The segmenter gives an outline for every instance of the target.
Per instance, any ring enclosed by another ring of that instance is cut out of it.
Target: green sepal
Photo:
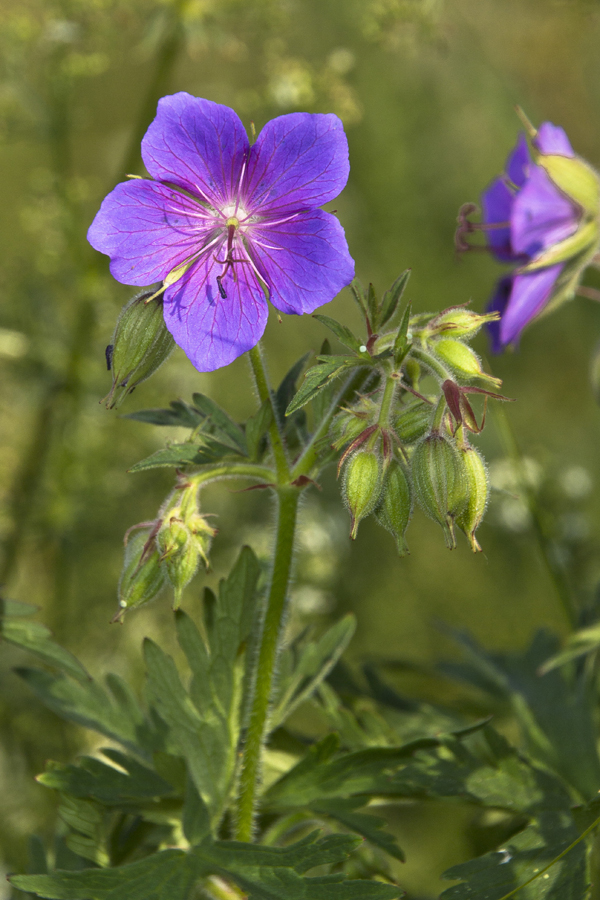
[[[331,330],[342,344],[355,353],[361,353],[361,347],[364,344],[353,334],[349,328],[328,316],[319,314],[315,314],[312,316]]]
[[[563,262],[571,260],[594,247],[594,253],[600,240],[600,233],[597,220],[592,220],[585,223],[579,227],[575,233],[538,254],[530,263],[518,269],[519,274],[527,274]]]
[[[536,154],[536,163],[545,169],[550,178],[559,189],[567,196],[576,202],[589,215],[597,217],[600,205],[600,183],[598,175],[594,169],[580,157],[571,158],[558,155]]]
[[[407,269],[398,277],[389,290],[384,293],[380,307],[378,328],[384,326],[392,319],[395,314],[406,287],[411,274],[411,269]]]

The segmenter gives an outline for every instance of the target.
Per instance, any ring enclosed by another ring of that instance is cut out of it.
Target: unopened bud
[[[360,521],[372,512],[380,498],[382,482],[382,463],[378,456],[372,450],[360,449],[348,459],[345,468],[342,488],[344,499],[352,515],[351,537],[355,539]]]
[[[332,424],[332,436],[334,439],[332,443],[333,448],[339,450],[346,444],[354,440],[365,429],[366,423],[364,416],[359,416],[347,411],[343,411],[337,415]]]
[[[152,375],[166,360],[174,349],[175,343],[164,322],[163,311],[163,302],[161,297],[148,300],[153,295],[147,290],[137,295],[126,304],[118,318],[111,344],[112,350],[107,353],[107,361],[113,375],[112,389],[104,400],[109,408],[118,407],[123,400],[134,388]]]
[[[455,337],[473,337],[484,324],[500,319],[499,312],[493,312],[481,315],[462,306],[458,306],[446,310],[429,323],[427,331],[432,334],[451,334]]]
[[[477,450],[469,445],[459,448],[458,452],[463,462],[468,484],[467,501],[462,511],[455,518],[456,523],[466,535],[474,552],[482,550],[474,534],[481,523],[487,505],[489,494],[488,477],[483,459]]]
[[[390,464],[385,477],[380,504],[375,511],[375,517],[380,524],[395,537],[399,555],[404,556],[409,552],[405,538],[405,534],[412,514],[412,493],[410,483],[404,468],[397,460],[393,459]]]
[[[461,341],[451,338],[443,338],[436,341],[433,347],[433,351],[443,362],[447,364],[457,373],[468,378],[479,377],[498,385],[502,382],[483,371],[479,357],[471,348]]]
[[[164,568],[161,563],[160,555],[154,543],[154,538],[149,530],[145,529],[135,533],[126,540],[124,565],[118,586],[119,610],[114,620],[120,620],[127,610],[146,604],[157,596],[165,585],[166,575]]]
[[[187,526],[176,514],[180,511],[176,509],[170,511],[164,519],[157,534],[157,544],[170,582],[174,588],[175,600],[174,607],[178,608],[180,604],[183,590],[195,575],[200,561],[200,554],[195,540]]]
[[[437,432],[433,432],[417,445],[411,459],[411,472],[414,489],[418,501],[425,513],[443,528],[447,546],[450,550],[456,546],[453,528],[454,518],[461,513],[467,501],[468,482],[463,462],[455,446],[445,437]]]
[[[425,403],[421,401],[417,401],[402,409],[397,416],[394,424],[396,432],[401,442],[405,444],[411,444],[422,438],[426,434],[430,427],[433,407],[429,404]]]
[[[207,570],[209,566],[208,556],[212,542],[213,537],[217,534],[217,529],[208,524],[206,517],[195,511],[187,517],[186,523],[194,539],[198,551]]]

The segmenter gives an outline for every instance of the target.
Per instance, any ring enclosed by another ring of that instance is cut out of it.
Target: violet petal
[[[577,230],[579,219],[579,211],[556,187],[542,167],[531,165],[529,177],[525,185],[519,192],[514,201],[511,219],[511,241],[514,251],[533,257],[545,249],[567,238]]]
[[[558,155],[570,158],[574,158],[575,154],[564,129],[549,122],[543,122],[539,129],[536,136],[533,140],[533,144],[539,151],[542,155]]]
[[[515,195],[508,186],[504,178],[500,177],[494,180],[483,193],[481,197],[483,216],[483,222],[487,225],[506,223],[506,227],[502,227],[486,229],[485,234],[488,246],[500,261],[510,261],[514,259],[515,255],[512,250],[510,239],[510,218]]]
[[[535,272],[515,275],[509,299],[500,323],[500,343],[505,346],[515,341],[526,325],[540,313],[551,297],[556,282],[563,268],[563,264],[558,264]]]
[[[105,198],[88,231],[88,240],[95,249],[111,257],[110,270],[116,280],[129,285],[145,286],[165,278],[168,273],[200,249],[214,229],[214,220],[202,206],[178,191],[161,184],[142,179],[135,179],[120,184]]]
[[[350,256],[343,228],[334,216],[321,210],[297,213],[287,221],[274,224],[267,222],[255,225],[249,238],[250,251],[258,269],[269,290],[269,298],[273,305],[282,312],[296,314],[309,313],[332,300],[340,290],[351,282],[354,276],[354,262]]]
[[[487,312],[499,312],[502,317],[507,306],[510,296],[512,288],[514,275],[503,276],[497,283],[495,291],[487,307]],[[501,353],[504,349],[504,345],[501,340],[500,334],[501,320],[491,322],[487,323],[487,330],[490,336],[492,352],[496,354]]]
[[[236,265],[236,277],[227,277],[224,281],[226,288],[226,299],[221,296],[216,279],[223,271],[223,265],[215,261],[213,253],[208,252],[180,280],[165,291],[164,314],[165,322],[174,339],[199,372],[211,371],[227,365],[258,342],[263,334],[268,315],[268,309],[263,289],[250,266]]]
[[[228,107],[181,92],[159,100],[157,115],[142,140],[142,156],[148,172],[157,180],[173,183],[184,188],[219,209],[233,202],[239,183],[249,146],[247,134],[237,114]]]
[[[528,176],[528,171],[531,160],[529,149],[525,135],[521,132],[518,137],[516,145],[509,155],[506,165],[506,171],[511,182],[519,187],[523,186]]]
[[[250,152],[247,175],[242,202],[249,210],[271,215],[299,209],[319,207],[337,197],[346,184],[349,172],[348,145],[341,120],[334,114],[293,113],[276,118],[268,122],[260,133]]]

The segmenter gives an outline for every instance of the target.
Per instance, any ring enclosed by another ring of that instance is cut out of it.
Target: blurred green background
[[[125,528],[154,516],[173,479],[169,470],[127,476],[128,467],[179,434],[123,419],[98,403],[110,386],[103,358],[118,312],[133,291],[110,280],[107,260],[87,247],[85,232],[104,194],[128,172],[142,171],[138,144],[162,94],[183,90],[234,107],[248,126],[292,110],[336,112],[346,124],[352,169],[348,186],[335,204],[362,279],[383,291],[407,265],[414,270],[407,292],[417,312],[469,301],[482,310],[499,269],[485,254],[454,255],[453,233],[458,207],[478,194],[501,167],[518,131],[517,102],[535,123],[547,119],[566,127],[576,151],[600,166],[600,11],[596,2],[571,0],[138,0],[3,0],[0,10],[0,237],[1,244],[0,395],[0,577],[8,596],[41,606],[40,620],[96,674],[112,669],[140,681],[140,638],[148,633],[172,646],[170,615],[166,598],[111,627]],[[410,557],[398,560],[392,539],[368,519],[353,547],[332,472],[321,495],[308,495],[294,590],[296,617],[319,623],[352,609],[360,621],[349,659],[405,659],[416,671],[456,652],[438,622],[469,629],[489,648],[521,648],[539,626],[566,631],[557,585],[590,604],[600,575],[600,492],[598,460],[600,417],[588,380],[589,359],[600,336],[600,306],[581,298],[528,330],[518,353],[491,360],[507,395],[518,399],[506,411],[523,452],[546,539],[543,552],[520,492],[494,415],[478,443],[490,464],[495,493],[479,536],[485,552],[474,557],[464,540],[449,554],[438,527],[417,513],[409,531]],[[55,798],[32,780],[47,758],[62,760],[95,748],[86,732],[60,723],[27,693],[11,670],[26,657],[5,645],[0,648],[0,864],[7,872],[24,866],[26,834],[52,832]],[[412,899],[437,896],[441,870],[475,853],[468,807],[405,806],[396,824],[409,861],[397,874]],[[212,574],[195,579],[185,601],[192,613],[199,608],[202,584],[224,574],[242,540],[267,554],[272,520],[268,500],[258,492],[234,495],[223,485],[208,489],[204,508],[219,515]],[[241,418],[253,403],[248,364],[241,358],[225,371],[201,376],[179,351],[119,412],[162,405],[201,389]],[[324,330],[313,319],[272,316],[264,340],[273,382],[305,351],[319,348]],[[325,311],[359,328],[357,311],[347,290]],[[402,688],[427,695],[427,679],[405,674]]]

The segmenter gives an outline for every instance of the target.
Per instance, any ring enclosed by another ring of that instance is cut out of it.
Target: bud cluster
[[[208,555],[216,529],[209,524],[206,516],[200,513],[198,498],[198,486],[191,479],[179,483],[163,505],[156,520],[136,526],[127,533],[125,539],[125,560],[119,584],[119,610],[114,619],[120,619],[128,609],[143,605],[156,597],[166,585],[171,585],[174,593],[174,609],[180,605],[184,589],[194,576],[201,561],[209,568]]]
[[[448,309],[437,315],[405,315],[397,331],[380,335],[374,331],[369,313],[377,307],[370,287],[370,308],[365,300],[363,308],[367,315],[368,347],[379,376],[378,386],[367,395],[358,395],[352,404],[341,408],[331,427],[332,448],[342,452],[338,469],[343,497],[352,518],[351,537],[355,539],[360,521],[373,512],[376,521],[394,536],[400,556],[408,552],[406,534],[415,503],[443,529],[447,547],[456,547],[455,525],[465,533],[473,551],[482,550],[475,536],[490,497],[487,470],[481,455],[469,442],[467,432],[479,433],[484,426],[485,410],[479,423],[468,396],[475,393],[496,399],[507,399],[488,389],[501,383],[483,370],[481,361],[468,342],[483,325],[497,318],[497,314],[480,315],[463,306]]]

